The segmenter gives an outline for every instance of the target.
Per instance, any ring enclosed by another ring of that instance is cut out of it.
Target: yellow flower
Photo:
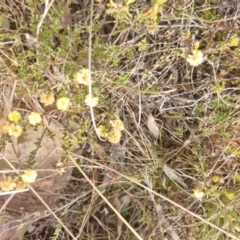
[[[194,192],[195,199],[196,198],[201,201],[204,195],[204,192],[200,189],[195,189]]]
[[[74,79],[76,79],[77,80],[79,84],[83,84],[83,85],[87,86],[89,85],[90,75],[90,71],[87,69],[82,69],[80,70],[76,73],[74,75]]]
[[[219,83],[214,86],[214,93],[221,93],[222,91],[225,87],[225,83],[223,82]]]
[[[63,97],[59,98],[56,102],[57,108],[60,110],[64,111],[68,110],[68,109],[70,106],[70,99],[66,97]]]
[[[13,189],[17,186],[16,185],[11,176],[8,176],[3,179],[5,180],[0,181],[0,186],[3,192],[4,191],[8,191],[15,190]]]
[[[22,132],[22,127],[18,125],[12,124],[11,124],[8,129],[8,134],[11,136],[13,136],[17,138],[17,137],[21,136]]]
[[[4,134],[8,133],[9,127],[10,125],[8,121],[4,119],[0,119],[0,134]]]
[[[124,130],[124,126],[122,121],[119,119],[114,120],[110,121],[110,123],[113,129],[117,131],[121,131]]]
[[[194,45],[194,49],[197,50],[199,49],[199,46],[200,44],[198,40]]]
[[[203,53],[199,50],[193,50],[191,55],[190,53],[186,59],[189,64],[193,66],[197,66],[201,64],[203,61]]]
[[[98,97],[94,97],[90,98],[90,95],[87,95],[85,99],[85,103],[87,106],[91,106],[94,107],[98,105],[98,101],[99,101]]]
[[[63,173],[66,172],[64,168],[64,164],[62,162],[58,162],[56,165],[58,174],[62,176]]]
[[[35,112],[31,112],[31,113],[28,117],[29,123],[33,125],[37,125],[37,124],[41,123],[42,119],[40,114]]]
[[[24,172],[21,176],[23,182],[27,184],[35,182],[35,181],[37,177],[37,172],[34,170],[28,170]]]
[[[45,92],[47,93],[42,93],[40,97],[40,102],[44,104],[45,106],[49,106],[49,105],[53,104],[53,103],[55,100],[54,93],[52,92]]]
[[[121,133],[122,132],[113,130],[111,131],[110,131],[107,137],[108,141],[112,143],[116,143],[115,144],[120,142],[121,138]]]
[[[221,183],[224,183],[224,181],[222,177],[215,175],[212,177],[212,179],[214,183],[219,183],[217,182]]]
[[[21,181],[17,181],[19,182],[16,182],[16,188],[17,190],[21,190],[26,188],[27,184]]]
[[[230,192],[226,190],[225,189],[224,194],[229,200],[233,200],[234,198],[234,193],[232,192]]]
[[[228,44],[229,44],[230,47],[237,47],[239,43],[239,39],[238,36],[235,35],[231,37]]]
[[[9,120],[13,122],[18,122],[21,118],[21,116],[19,112],[15,110],[11,112],[9,112],[8,117]]]
[[[97,132],[100,137],[107,138],[108,134],[105,126],[101,125],[97,127]]]
[[[188,32],[185,32],[183,36],[185,40],[186,39],[187,40],[188,38],[189,40],[191,36],[191,32],[190,31],[186,31]]]

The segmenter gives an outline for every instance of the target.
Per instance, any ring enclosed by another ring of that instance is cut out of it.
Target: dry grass
[[[0,140],[1,156],[0,163],[1,185],[0,200],[1,204],[0,233],[2,239],[169,239],[173,240],[184,239],[240,239],[239,228],[239,187],[240,183],[239,166],[240,149],[239,128],[239,66],[240,62],[239,41],[239,29],[240,9],[237,1],[175,1],[61,1],[46,1],[42,3],[30,0],[24,2],[7,0],[1,4],[0,27],[0,84],[1,88],[0,103]],[[23,184],[22,176],[29,168],[38,173],[36,181],[20,188],[18,184]],[[34,125],[29,124],[28,116],[32,112],[40,113],[41,122]],[[23,128],[19,137],[14,137],[4,123]],[[91,74],[80,81],[73,76],[81,69],[88,69]],[[14,109],[21,114],[21,119],[14,122],[8,116]],[[88,106],[87,96],[99,98],[96,106]],[[59,109],[59,100],[70,100],[70,104]],[[124,125],[124,130],[118,130],[122,127],[119,118]],[[3,189],[7,182],[9,190]],[[199,62],[194,67],[195,57]],[[42,102],[46,92],[45,99],[49,104]]]

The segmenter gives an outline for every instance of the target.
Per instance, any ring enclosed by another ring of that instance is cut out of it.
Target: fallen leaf
[[[166,175],[172,180],[180,184],[183,188],[188,189],[188,186],[184,183],[183,179],[179,176],[175,170],[169,167],[165,164],[163,166],[163,170]]]
[[[159,129],[153,116],[152,115],[151,113],[148,117],[147,124],[147,126],[149,130],[156,139],[159,135]]]
[[[34,47],[37,43],[37,38],[36,38],[32,35],[28,33],[23,34],[25,35],[27,45],[30,47]]]
[[[113,205],[120,214],[121,210],[122,205],[118,197],[114,197],[112,204],[113,204]],[[117,229],[118,235],[116,239],[116,240],[120,239],[120,238],[122,234],[122,230],[123,224],[122,220],[118,217]]]

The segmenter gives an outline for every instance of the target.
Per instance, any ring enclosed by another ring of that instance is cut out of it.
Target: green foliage
[[[60,239],[62,232],[62,227],[59,223],[56,227],[52,237],[49,238],[52,240],[56,240]]]
[[[88,239],[90,234],[97,239],[114,238],[120,230],[121,223],[88,182],[78,167],[84,170],[94,186],[100,190],[108,200],[129,196],[131,203],[121,212],[130,224],[140,231],[144,223],[144,239],[161,239],[167,232],[168,226],[173,226],[173,230],[184,228],[183,239],[191,238],[200,239],[227,239],[225,235],[207,224],[198,224],[195,217],[181,213],[167,201],[156,198],[158,192],[231,233],[239,235],[238,207],[240,178],[237,169],[240,154],[239,139],[239,73],[240,53],[238,32],[229,34],[229,30],[224,28],[232,26],[229,19],[233,19],[232,11],[219,10],[218,1],[206,1],[202,6],[196,1],[189,5],[183,1],[152,0],[148,1],[122,0],[124,1],[111,0],[106,2],[99,0],[93,1],[93,25],[90,24],[91,5],[65,1],[56,1],[49,10],[40,28],[39,36],[36,36],[36,31],[44,10],[45,1],[27,0],[24,12],[18,4],[1,6],[4,16],[0,15],[0,28],[7,17],[11,27],[0,32],[0,74],[1,80],[0,109],[0,120],[7,119],[8,112],[17,109],[21,114],[23,119],[20,125],[25,135],[27,131],[27,115],[31,112],[39,112],[45,121],[31,129],[37,134],[46,122],[56,121],[60,124],[63,135],[59,140],[62,153],[55,168],[52,175],[64,175],[65,171],[73,169],[72,179],[61,193],[52,192],[52,196],[59,195],[55,207],[65,205],[60,219],[65,223],[57,225],[51,239],[63,239],[66,233],[63,227],[70,227],[74,234],[81,229],[81,238]],[[109,132],[112,128],[110,121],[120,118],[124,126],[118,142],[113,144],[97,131],[101,125]],[[32,143],[35,149],[30,151],[25,164],[18,169],[33,169],[37,168],[36,155],[42,146],[42,137],[36,137]],[[24,135],[16,137],[4,132],[0,123],[0,149],[9,144],[23,143]],[[164,163],[175,174],[179,175],[187,188],[183,189],[167,180],[163,172]],[[151,113],[161,137],[155,139],[147,127],[147,119]],[[159,214],[157,206],[163,207],[161,215],[170,214],[169,223],[158,228]],[[51,92],[55,100],[47,106],[41,100],[41,94]],[[89,94],[89,78],[92,95],[97,99],[98,104],[91,109],[91,99],[86,99]],[[57,100],[63,97],[71,103],[65,109],[58,106]],[[59,136],[46,128],[43,134],[53,140]],[[124,236],[127,240],[135,238],[129,231],[124,231]],[[194,195],[194,188],[204,195],[198,200]],[[116,171],[136,180],[135,184],[121,176]],[[138,181],[149,187],[148,192],[137,185]],[[62,188],[61,183],[56,182],[52,189]],[[1,168],[8,169],[8,163],[1,163]],[[91,45],[88,38],[90,30],[92,34]],[[89,48],[91,48],[91,56],[89,64]],[[191,228],[185,226],[197,226]]]

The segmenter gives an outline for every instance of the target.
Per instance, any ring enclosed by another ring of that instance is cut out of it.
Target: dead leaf
[[[148,117],[147,124],[147,126],[152,135],[156,138],[158,138],[160,131],[159,133],[159,129],[153,116],[152,115],[151,113]]]
[[[26,42],[29,47],[35,47],[37,43],[37,38],[36,38],[32,35],[28,33],[25,33],[24,35],[26,39]]]
[[[131,197],[128,195],[123,195],[120,199],[121,204],[122,202],[121,211],[122,212],[123,212],[127,210],[127,208],[129,205],[131,201]]]
[[[169,167],[165,164],[163,166],[163,170],[166,175],[172,180],[180,184],[183,188],[188,189],[188,186],[184,183],[183,179],[179,176],[175,170]]]
[[[115,196],[112,203],[113,205],[120,214],[121,210],[122,205],[119,199],[117,199],[119,198]],[[116,240],[120,239],[120,238],[122,234],[122,228],[123,224],[122,220],[118,217],[118,221],[117,228],[118,235]]]

